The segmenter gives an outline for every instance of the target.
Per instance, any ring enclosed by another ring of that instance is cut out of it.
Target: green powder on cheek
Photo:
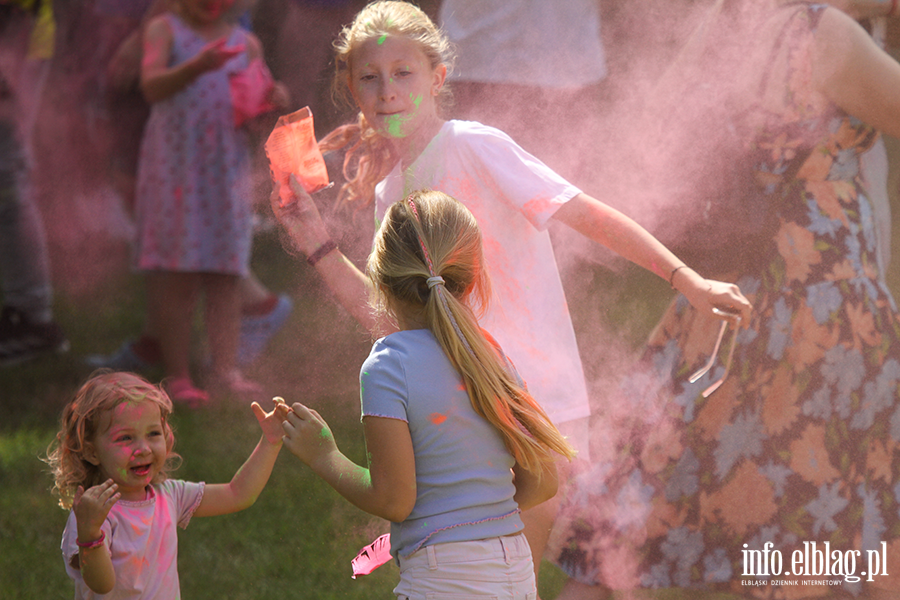
[[[396,114],[386,117],[385,121],[386,131],[389,136],[399,138],[404,138],[407,134],[404,130],[404,126],[412,117],[412,115],[405,117]]]

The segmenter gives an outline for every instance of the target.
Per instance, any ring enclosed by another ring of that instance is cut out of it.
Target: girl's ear
[[[85,442],[83,452],[83,457],[86,461],[95,466],[100,466],[100,461],[93,443],[89,442]]]
[[[359,103],[357,96],[355,87],[353,85],[353,79],[348,68],[346,76],[346,85],[349,92],[352,100],[356,108],[358,109]]]
[[[447,68],[445,64],[441,63],[435,67],[433,75],[432,96],[437,96],[440,92],[445,82],[447,74]]]

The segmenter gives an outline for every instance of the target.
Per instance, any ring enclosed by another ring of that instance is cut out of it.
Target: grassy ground
[[[0,371],[0,577],[6,600],[71,598],[72,586],[64,571],[58,544],[68,514],[56,506],[46,465],[39,460],[54,437],[61,408],[90,372],[81,362],[88,353],[109,352],[141,330],[144,309],[141,279],[124,268],[113,268],[114,275],[100,280],[88,292],[69,293],[64,285],[57,288],[56,313],[72,342],[70,354],[43,358]],[[267,488],[253,508],[234,515],[193,521],[180,535],[179,563],[184,598],[258,598],[267,597],[341,599],[389,597],[399,575],[393,563],[355,581],[351,579],[350,560],[360,548],[388,529],[388,523],[368,516],[348,504],[286,451],[280,457]],[[257,236],[253,269],[272,290],[289,293],[296,304],[287,326],[274,338],[265,355],[247,374],[266,384],[267,392],[310,403],[331,423],[343,451],[360,462],[364,456],[356,382],[359,366],[369,350],[370,339],[330,300],[309,267],[284,253],[274,234]],[[175,407],[176,447],[185,460],[176,476],[191,480],[227,482],[257,442],[260,432],[247,403],[231,398],[194,411]],[[609,285],[618,279],[602,269],[581,265],[572,271],[586,297],[596,296],[594,304],[579,312],[585,328],[606,320],[629,320],[634,308],[613,310],[596,298],[620,291]],[[546,562],[540,591],[545,599],[553,598],[566,578]],[[195,354],[200,364],[204,349],[198,345]]]
[[[5,600],[71,598],[73,588],[64,571],[58,544],[68,514],[56,506],[46,465],[39,460],[54,437],[61,408],[91,371],[81,363],[86,354],[110,351],[140,331],[144,306],[141,279],[123,267],[85,293],[82,285],[76,295],[58,285],[55,310],[73,345],[68,355],[47,357],[0,371],[0,573]],[[288,452],[282,454],[264,494],[252,508],[234,515],[193,521],[180,535],[179,563],[184,598],[362,598],[389,597],[399,575],[392,563],[356,581],[351,579],[350,560],[360,548],[388,529],[388,523],[366,515],[342,500]],[[356,382],[359,366],[369,350],[370,339],[331,301],[307,266],[284,253],[273,234],[258,236],[253,269],[272,290],[289,293],[296,304],[287,326],[273,340],[263,358],[248,374],[266,384],[267,392],[310,403],[331,423],[343,451],[360,462],[364,456]],[[231,398],[196,411],[175,407],[176,447],[185,460],[176,476],[191,480],[227,482],[257,442],[260,432],[247,403]],[[546,563],[542,597],[554,598],[565,577]],[[202,345],[194,352],[201,364]],[[592,279],[588,287],[603,285]]]
[[[89,293],[70,294],[58,289],[56,313],[71,339],[72,351],[65,356],[44,358],[17,367],[0,370],[0,574],[4,600],[71,599],[72,586],[64,571],[58,544],[68,514],[56,506],[46,465],[39,460],[55,435],[60,409],[90,371],[80,364],[86,354],[110,351],[140,330],[144,310],[141,279],[121,268],[116,275],[99,282]],[[368,516],[348,504],[286,451],[280,457],[267,488],[253,507],[235,515],[195,520],[180,535],[179,567],[185,599],[304,598],[330,599],[389,598],[399,575],[393,563],[357,580],[351,580],[350,558],[363,546],[388,529],[388,523]],[[275,337],[263,358],[248,374],[266,384],[268,393],[304,401],[318,409],[331,424],[342,450],[361,463],[364,453],[356,381],[359,366],[369,350],[370,339],[331,301],[307,265],[285,254],[273,234],[258,236],[253,269],[272,290],[290,293],[296,307],[286,327]],[[613,271],[585,261],[569,260],[564,250],[559,259],[567,264],[564,277],[577,332],[603,332],[597,340],[583,334],[579,339],[589,381],[601,380],[607,353],[598,350],[603,340],[620,339],[627,348],[638,348],[672,294],[665,284],[633,268]],[[214,482],[228,481],[258,440],[259,430],[247,403],[231,398],[199,410],[175,409],[177,449],[185,459],[177,477]],[[564,575],[545,561],[539,590],[544,600],[554,599],[565,580]],[[658,600],[689,598],[676,591],[653,596]]]

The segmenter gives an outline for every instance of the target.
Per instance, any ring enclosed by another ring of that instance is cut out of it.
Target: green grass
[[[59,546],[67,515],[49,492],[52,481],[40,458],[55,435],[60,409],[90,372],[80,363],[86,354],[112,351],[126,338],[138,334],[143,320],[143,287],[139,278],[124,268],[86,294],[57,290],[56,313],[72,342],[72,351],[65,356],[44,358],[17,367],[0,370],[0,580],[5,600],[72,598],[73,587],[64,571]],[[388,564],[369,576],[351,580],[350,560],[360,548],[388,529],[387,523],[353,508],[286,451],[279,458],[267,488],[253,507],[235,515],[194,520],[180,534],[179,565],[183,596],[190,599],[312,598],[323,599],[390,598],[398,577],[396,565]],[[257,237],[253,269],[271,289],[291,294],[296,306],[287,326],[273,339],[265,356],[248,374],[266,385],[268,393],[311,404],[328,420],[343,451],[360,463],[365,455],[359,416],[357,374],[371,341],[330,298],[309,267],[284,253],[273,234]],[[638,349],[671,296],[667,284],[630,266],[616,272],[579,260],[565,278],[577,331],[599,333],[579,338],[589,379],[603,370],[603,341],[620,337],[630,349]],[[176,448],[185,460],[175,476],[186,479],[227,482],[258,441],[259,429],[248,405],[230,398],[200,410],[175,409]],[[539,590],[544,600],[555,598],[565,581],[565,575],[545,561]],[[674,600],[688,597],[674,591],[654,598]],[[611,300],[625,296],[629,302]]]

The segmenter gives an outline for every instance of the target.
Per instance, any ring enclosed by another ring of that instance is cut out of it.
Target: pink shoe
[[[237,397],[242,400],[246,398],[255,399],[259,399],[263,397],[264,393],[263,387],[258,383],[252,380],[245,378],[237,368],[228,372],[215,375],[213,387],[218,391],[230,394]]]
[[[189,377],[181,376],[170,380],[166,385],[167,390],[173,402],[184,404],[190,408],[199,408],[209,403],[210,397],[208,393],[194,386]]]

